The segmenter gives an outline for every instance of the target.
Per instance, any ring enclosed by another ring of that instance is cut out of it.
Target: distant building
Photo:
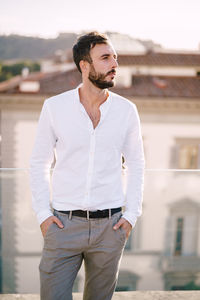
[[[136,39],[126,34],[122,34],[115,32],[106,32],[119,56],[120,55],[144,55],[150,51],[156,51],[161,52],[165,50],[160,45],[156,44],[152,41],[148,41]],[[41,71],[43,72],[62,71],[66,71],[72,69],[76,66],[73,62],[72,48],[69,48],[65,50],[58,49],[60,50],[55,51],[54,55],[52,55],[40,61],[41,67]],[[60,38],[69,37],[69,34],[60,34],[59,36]]]

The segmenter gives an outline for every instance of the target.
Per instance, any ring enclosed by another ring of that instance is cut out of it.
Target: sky
[[[38,36],[48,38],[55,38],[59,33],[68,32],[73,32],[80,33],[83,31],[97,30],[102,32],[109,31],[124,33],[136,38],[144,40],[152,40],[166,48],[171,49],[175,49],[198,50],[200,43],[200,0],[97,0],[39,0],[0,0],[0,35],[17,34],[29,36]]]

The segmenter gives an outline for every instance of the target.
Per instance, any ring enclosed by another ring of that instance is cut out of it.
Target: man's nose
[[[114,67],[117,68],[118,67],[118,63],[116,59],[115,59],[114,63]]]
[[[113,58],[112,67],[113,68],[117,68],[118,67],[118,63],[116,59]]]

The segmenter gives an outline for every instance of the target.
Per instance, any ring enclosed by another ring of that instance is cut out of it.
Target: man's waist
[[[89,219],[92,218],[103,218],[110,217],[114,214],[121,211],[123,209],[120,207],[116,207],[118,208],[113,208],[101,210],[92,211],[86,210],[56,210],[56,209],[54,210],[62,213],[67,214],[71,217],[74,216],[76,216],[85,218]]]

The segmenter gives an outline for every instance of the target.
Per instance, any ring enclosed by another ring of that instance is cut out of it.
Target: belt
[[[93,211],[76,210],[68,211],[61,211],[59,210],[57,211],[65,214],[69,214],[71,219],[72,215],[74,216],[83,217],[88,219],[93,218],[103,218],[110,217],[114,214],[121,211],[121,207],[116,208],[110,209],[109,209]]]

